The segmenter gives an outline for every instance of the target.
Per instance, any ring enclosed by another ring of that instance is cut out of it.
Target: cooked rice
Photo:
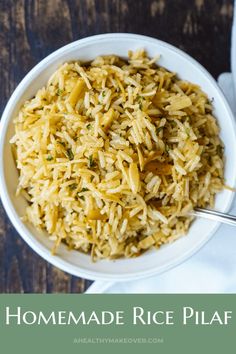
[[[158,248],[163,244],[171,242],[187,232],[192,220],[188,213],[195,207],[213,206],[215,194],[223,188],[223,147],[219,135],[219,128],[212,112],[212,105],[205,93],[196,85],[179,79],[176,74],[156,65],[155,60],[150,60],[143,50],[128,53],[128,62],[114,55],[98,57],[91,63],[70,62],[63,65],[52,75],[46,86],[39,90],[31,100],[25,102],[15,120],[15,134],[11,141],[16,149],[17,167],[20,173],[17,194],[23,193],[29,203],[24,219],[32,223],[38,228],[46,230],[54,245],[54,252],[62,240],[71,249],[76,249],[91,254],[93,259],[126,257],[137,256],[152,247]]]

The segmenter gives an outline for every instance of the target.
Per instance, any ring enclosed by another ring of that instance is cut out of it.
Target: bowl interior
[[[62,244],[56,257],[52,256],[50,251],[53,244],[48,239],[47,234],[41,231],[37,231],[32,225],[22,223],[20,217],[24,215],[26,203],[23,197],[15,197],[18,175],[11,151],[9,141],[14,133],[13,119],[22,103],[33,96],[37,90],[45,84],[52,73],[64,62],[74,60],[88,61],[99,55],[115,54],[126,58],[128,50],[133,50],[144,47],[150,57],[160,54],[159,64],[172,71],[177,72],[179,77],[200,85],[210,98],[214,99],[214,113],[218,120],[221,130],[220,134],[225,146],[226,165],[225,170],[225,180],[228,185],[235,186],[236,172],[236,165],[233,160],[236,155],[236,139],[234,123],[232,114],[218,86],[209,74],[195,61],[179,50],[163,42],[143,36],[124,34],[112,34],[91,37],[71,44],[55,52],[41,62],[27,75],[14,92],[3,114],[1,131],[0,148],[0,160],[1,166],[0,179],[1,195],[3,203],[12,222],[21,235],[35,251],[50,262],[69,273],[91,279],[126,280],[152,275],[166,270],[184,260],[200,248],[211,237],[219,224],[202,219],[197,219],[192,225],[188,234],[172,244],[163,246],[159,251],[153,250],[135,259],[122,259],[114,261],[100,261],[96,263],[91,263],[90,256],[74,251],[69,251]],[[233,193],[225,190],[217,195],[215,209],[222,211],[227,211],[232,203]]]

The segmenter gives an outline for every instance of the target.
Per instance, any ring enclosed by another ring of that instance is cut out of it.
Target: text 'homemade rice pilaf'
[[[47,231],[54,242],[54,253],[62,240],[72,249],[76,249],[91,254],[93,260],[104,258],[133,257],[152,247],[158,248],[163,244],[171,242],[187,232],[192,220],[188,213],[195,207],[214,206],[214,195],[223,188],[223,149],[216,120],[212,114],[212,106],[206,94],[196,85],[179,79],[175,74],[155,64],[157,58],[150,60],[143,49],[136,52],[129,52],[128,62],[114,55],[97,57],[92,63],[71,62],[63,64],[52,76],[45,87],[39,90],[34,98],[25,102],[15,120],[15,135],[11,140],[16,155],[17,167],[20,173],[17,194],[23,193],[29,204],[24,219]]]

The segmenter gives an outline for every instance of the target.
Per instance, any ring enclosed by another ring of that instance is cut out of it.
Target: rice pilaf
[[[171,242],[187,232],[193,218],[188,213],[195,207],[213,206],[215,194],[223,188],[223,145],[219,137],[219,128],[212,112],[212,105],[209,99],[199,86],[180,79],[176,74],[156,65],[157,58],[149,59],[143,49],[135,52],[129,52],[127,61],[114,55],[98,57],[90,63],[71,62],[63,64],[51,77],[46,86],[39,90],[35,97],[25,102],[15,120],[15,134],[11,141],[15,152],[19,177],[18,194],[22,192],[29,204],[26,210],[25,220],[48,232],[50,238],[54,243],[54,252],[63,240],[70,248],[91,254],[93,260],[105,258],[134,257],[153,247],[159,248],[163,244]]]

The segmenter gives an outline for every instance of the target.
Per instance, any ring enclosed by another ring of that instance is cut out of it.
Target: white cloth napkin
[[[195,255],[180,265],[162,274],[145,279],[121,283],[97,281],[93,283],[87,291],[87,293],[236,293],[236,227],[233,226],[221,225],[217,232],[209,242]],[[235,94],[236,80],[236,6],[234,12],[234,22],[232,32],[232,41],[231,64],[232,73],[224,73],[219,76],[218,81],[219,85],[227,98],[236,117],[236,98]],[[235,197],[231,213],[236,216],[236,197]]]

